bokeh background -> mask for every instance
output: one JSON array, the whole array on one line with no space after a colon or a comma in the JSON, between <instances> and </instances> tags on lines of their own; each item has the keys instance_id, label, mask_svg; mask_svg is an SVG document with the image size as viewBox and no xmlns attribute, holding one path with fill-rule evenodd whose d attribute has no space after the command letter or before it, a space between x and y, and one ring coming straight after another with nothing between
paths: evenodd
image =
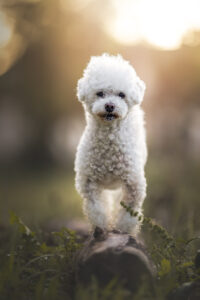
<instances>
[{"instance_id":1,"label":"bokeh background","mask_svg":"<svg viewBox=\"0 0 200 300\"><path fill-rule=\"evenodd\" d=\"M148 192L144 207L145 214L154 218L176 235L187 237L199 235L200 227L200 89L200 5L198 0L167 0L10 0L1 0L0 5L0 225L7 226L9 211L12 210L32 227L46 227L57 228L72 221L80 222L83 218L80 198L74 189L74 174L73 167L76 147L85 125L83 110L76 98L76 84L91 55L99 55L103 53L120 54L132 63L140 77L146 82L147 88L143 104L146 117L147 138L149 155L146 171L148 183Z\"/></svg>"}]
</instances>

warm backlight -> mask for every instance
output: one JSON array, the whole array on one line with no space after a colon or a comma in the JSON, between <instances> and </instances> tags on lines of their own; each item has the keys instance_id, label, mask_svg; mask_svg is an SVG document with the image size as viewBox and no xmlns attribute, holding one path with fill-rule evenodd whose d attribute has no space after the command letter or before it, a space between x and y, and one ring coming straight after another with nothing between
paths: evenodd
<instances>
[{"instance_id":1,"label":"warm backlight","mask_svg":"<svg viewBox=\"0 0 200 300\"><path fill-rule=\"evenodd\" d=\"M114 38L119 42L125 44L131 44L143 41L145 41L153 45L163 49L177 49L181 44L184 36L194 30L200 30L200 1L198 0L141 0L112 0L113 10L113 15L108 18L105 24L105 28L113 38Z\"/></svg>"}]
</instances>

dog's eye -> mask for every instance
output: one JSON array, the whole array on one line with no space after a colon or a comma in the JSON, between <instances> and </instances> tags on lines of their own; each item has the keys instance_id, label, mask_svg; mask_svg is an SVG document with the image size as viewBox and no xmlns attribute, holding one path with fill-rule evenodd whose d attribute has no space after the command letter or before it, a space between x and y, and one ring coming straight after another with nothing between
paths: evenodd
<instances>
[{"instance_id":1,"label":"dog's eye","mask_svg":"<svg viewBox=\"0 0 200 300\"><path fill-rule=\"evenodd\" d=\"M102 97L102 99L105 95L103 91L100 91L95 94L99 97Z\"/></svg>"},{"instance_id":2,"label":"dog's eye","mask_svg":"<svg viewBox=\"0 0 200 300\"><path fill-rule=\"evenodd\" d=\"M121 92L117 95L121 98L125 98L125 94L122 92Z\"/></svg>"}]
</instances>

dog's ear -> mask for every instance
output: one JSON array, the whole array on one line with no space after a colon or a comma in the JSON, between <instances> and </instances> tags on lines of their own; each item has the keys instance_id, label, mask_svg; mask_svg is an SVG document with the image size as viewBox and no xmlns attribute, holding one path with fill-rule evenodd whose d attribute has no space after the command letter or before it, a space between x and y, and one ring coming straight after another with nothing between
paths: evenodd
<instances>
[{"instance_id":1,"label":"dog's ear","mask_svg":"<svg viewBox=\"0 0 200 300\"><path fill-rule=\"evenodd\" d=\"M134 104L141 104L144 96L144 94L146 87L145 83L137 76L135 80L134 78L133 90L132 91L131 97Z\"/></svg>"},{"instance_id":2,"label":"dog's ear","mask_svg":"<svg viewBox=\"0 0 200 300\"><path fill-rule=\"evenodd\" d=\"M82 78L78 80L77 87L77 95L78 99L80 102L84 102L86 93L85 79L83 76Z\"/></svg>"}]
</instances>

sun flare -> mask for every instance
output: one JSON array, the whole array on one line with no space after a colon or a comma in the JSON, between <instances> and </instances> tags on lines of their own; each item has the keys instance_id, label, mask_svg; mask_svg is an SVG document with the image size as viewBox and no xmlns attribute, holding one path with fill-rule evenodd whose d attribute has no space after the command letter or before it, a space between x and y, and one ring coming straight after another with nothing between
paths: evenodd
<instances>
[{"instance_id":1,"label":"sun flare","mask_svg":"<svg viewBox=\"0 0 200 300\"><path fill-rule=\"evenodd\" d=\"M112 3L114 12L113 16L108 19L105 24L105 28L113 38L114 38L119 42L125 44L133 44L141 41L145 41L157 47L164 49L177 49L181 44L184 36L191 31L200 29L200 17L199 13L200 9L200 0L170 0L166 1L160 0L112 0Z\"/></svg>"},{"instance_id":2,"label":"sun flare","mask_svg":"<svg viewBox=\"0 0 200 300\"><path fill-rule=\"evenodd\" d=\"M11 26L8 22L6 18L5 14L3 14L0 10L0 48L4 47L10 40L12 36L12 30Z\"/></svg>"}]
</instances>

